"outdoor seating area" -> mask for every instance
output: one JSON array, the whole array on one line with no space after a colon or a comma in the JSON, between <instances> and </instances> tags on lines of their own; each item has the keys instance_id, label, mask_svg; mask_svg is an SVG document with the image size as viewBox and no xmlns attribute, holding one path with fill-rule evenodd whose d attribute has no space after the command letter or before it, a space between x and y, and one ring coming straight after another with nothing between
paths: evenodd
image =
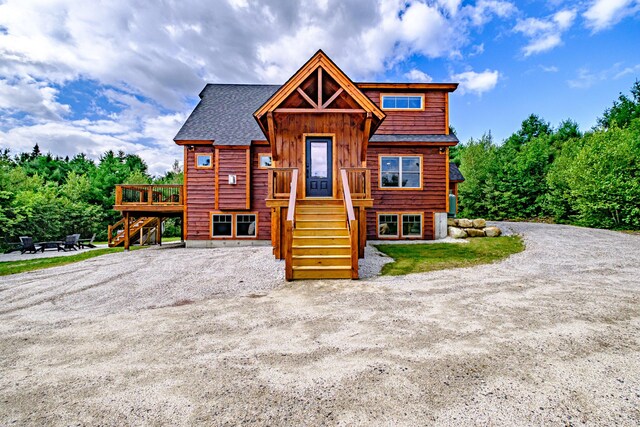
<instances>
[{"instance_id":1,"label":"outdoor seating area","mask_svg":"<svg viewBox=\"0 0 640 427\"><path fill-rule=\"evenodd\" d=\"M45 241L39 242L34 242L33 238L29 236L20 236L20 243L10 243L9 249L4 252L8 253L20 251L21 254L35 254L39 252L44 253L45 250L53 249L53 250L66 252L71 251L76 251L80 249L85 249L96 248L94 242L96 235L95 232L91 237L82 239L80 234L74 234L68 235L62 240Z\"/></svg>"}]
</instances>

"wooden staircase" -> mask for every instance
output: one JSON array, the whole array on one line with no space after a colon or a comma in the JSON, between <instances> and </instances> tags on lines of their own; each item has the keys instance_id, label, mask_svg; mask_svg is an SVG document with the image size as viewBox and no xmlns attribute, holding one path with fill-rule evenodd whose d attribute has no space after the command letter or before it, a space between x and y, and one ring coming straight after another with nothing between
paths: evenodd
<instances>
[{"instance_id":1,"label":"wooden staircase","mask_svg":"<svg viewBox=\"0 0 640 427\"><path fill-rule=\"evenodd\" d=\"M130 223L129 233L131 243L134 243L140 239L140 229L147 228L162 226L159 223L159 218L155 217L140 217ZM111 226L109 226L108 237L108 247L116 247L124 244L125 239L124 224L124 218ZM119 227L123 227L116 232L113 236L113 231L117 230Z\"/></svg>"},{"instance_id":2,"label":"wooden staircase","mask_svg":"<svg viewBox=\"0 0 640 427\"><path fill-rule=\"evenodd\" d=\"M293 279L303 279L352 278L352 251L345 209L341 200L328 200L318 204L309 204L300 201L295 211L295 229L293 229L291 262Z\"/></svg>"}]
</instances>

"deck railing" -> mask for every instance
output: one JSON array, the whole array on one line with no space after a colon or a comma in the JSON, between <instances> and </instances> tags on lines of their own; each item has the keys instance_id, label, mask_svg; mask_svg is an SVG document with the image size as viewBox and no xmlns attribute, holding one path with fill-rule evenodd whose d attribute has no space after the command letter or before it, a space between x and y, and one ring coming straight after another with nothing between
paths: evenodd
<instances>
[{"instance_id":1,"label":"deck railing","mask_svg":"<svg viewBox=\"0 0 640 427\"><path fill-rule=\"evenodd\" d=\"M367 168L346 168L341 170L341 176L347 183L351 191L350 195L352 199L371 199L371 170ZM346 176L346 178L342 175L343 171Z\"/></svg>"},{"instance_id":2,"label":"deck railing","mask_svg":"<svg viewBox=\"0 0 640 427\"><path fill-rule=\"evenodd\" d=\"M355 215L349 181L349 175L346 169L341 169L340 174L342 185L344 206L347 214L347 227L349 231L351 254L351 272L353 280L358 278L358 268L359 250L358 245L359 243L358 222L355 217Z\"/></svg>"},{"instance_id":3,"label":"deck railing","mask_svg":"<svg viewBox=\"0 0 640 427\"><path fill-rule=\"evenodd\" d=\"M292 176L295 170L297 175L297 168L270 168L268 171L268 199L288 199L290 195L292 179Z\"/></svg>"},{"instance_id":4,"label":"deck railing","mask_svg":"<svg viewBox=\"0 0 640 427\"><path fill-rule=\"evenodd\" d=\"M183 185L146 185L128 184L126 185L116 185L116 190L115 205L147 205L166 206L183 205Z\"/></svg>"}]
</instances>

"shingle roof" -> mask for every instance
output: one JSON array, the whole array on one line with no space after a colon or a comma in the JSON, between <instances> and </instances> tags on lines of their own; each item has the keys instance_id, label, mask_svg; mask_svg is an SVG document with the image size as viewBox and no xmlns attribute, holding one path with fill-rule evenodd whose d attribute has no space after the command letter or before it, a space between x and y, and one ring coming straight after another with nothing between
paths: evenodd
<instances>
[{"instance_id":1,"label":"shingle roof","mask_svg":"<svg viewBox=\"0 0 640 427\"><path fill-rule=\"evenodd\" d=\"M229 84L207 84L200 94L200 101L175 137L174 141L187 140L213 140L215 145L250 145L252 140L265 140L265 136L254 118L253 113L267 101L280 87L279 85ZM454 134L445 135L431 134L412 135L402 134L380 135L374 134L369 140L375 142L459 142Z\"/></svg>"},{"instance_id":2,"label":"shingle roof","mask_svg":"<svg viewBox=\"0 0 640 427\"><path fill-rule=\"evenodd\" d=\"M253 112L275 93L280 85L244 85L222 84L207 84L200 95L201 99L173 140L213 140L215 145L250 145L252 140L264 140L265 137L253 116Z\"/></svg>"},{"instance_id":3,"label":"shingle roof","mask_svg":"<svg viewBox=\"0 0 640 427\"><path fill-rule=\"evenodd\" d=\"M371 142L457 142L459 141L455 134L443 135L445 134L374 134L370 139Z\"/></svg>"},{"instance_id":4,"label":"shingle roof","mask_svg":"<svg viewBox=\"0 0 640 427\"><path fill-rule=\"evenodd\" d=\"M449 165L449 180L452 181L461 182L465 180L458 167L455 163L450 162Z\"/></svg>"}]
</instances>

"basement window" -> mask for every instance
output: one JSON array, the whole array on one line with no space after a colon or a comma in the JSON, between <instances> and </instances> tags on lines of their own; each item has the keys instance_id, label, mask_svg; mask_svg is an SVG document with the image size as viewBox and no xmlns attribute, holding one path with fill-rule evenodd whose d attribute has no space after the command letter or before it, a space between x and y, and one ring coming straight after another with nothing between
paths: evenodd
<instances>
[{"instance_id":1,"label":"basement window","mask_svg":"<svg viewBox=\"0 0 640 427\"><path fill-rule=\"evenodd\" d=\"M256 215L254 214L236 214L236 237L242 238L249 237L256 237L257 228Z\"/></svg>"},{"instance_id":2,"label":"basement window","mask_svg":"<svg viewBox=\"0 0 640 427\"><path fill-rule=\"evenodd\" d=\"M386 238L393 237L398 238L398 214L378 214L378 236L382 238Z\"/></svg>"},{"instance_id":3,"label":"basement window","mask_svg":"<svg viewBox=\"0 0 640 427\"><path fill-rule=\"evenodd\" d=\"M424 95L381 95L381 105L383 110L424 110Z\"/></svg>"},{"instance_id":4,"label":"basement window","mask_svg":"<svg viewBox=\"0 0 640 427\"><path fill-rule=\"evenodd\" d=\"M402 214L402 237L422 237L422 214Z\"/></svg>"},{"instance_id":5,"label":"basement window","mask_svg":"<svg viewBox=\"0 0 640 427\"><path fill-rule=\"evenodd\" d=\"M225 215L214 214L212 217L212 237L232 237L232 215Z\"/></svg>"}]
</instances>

